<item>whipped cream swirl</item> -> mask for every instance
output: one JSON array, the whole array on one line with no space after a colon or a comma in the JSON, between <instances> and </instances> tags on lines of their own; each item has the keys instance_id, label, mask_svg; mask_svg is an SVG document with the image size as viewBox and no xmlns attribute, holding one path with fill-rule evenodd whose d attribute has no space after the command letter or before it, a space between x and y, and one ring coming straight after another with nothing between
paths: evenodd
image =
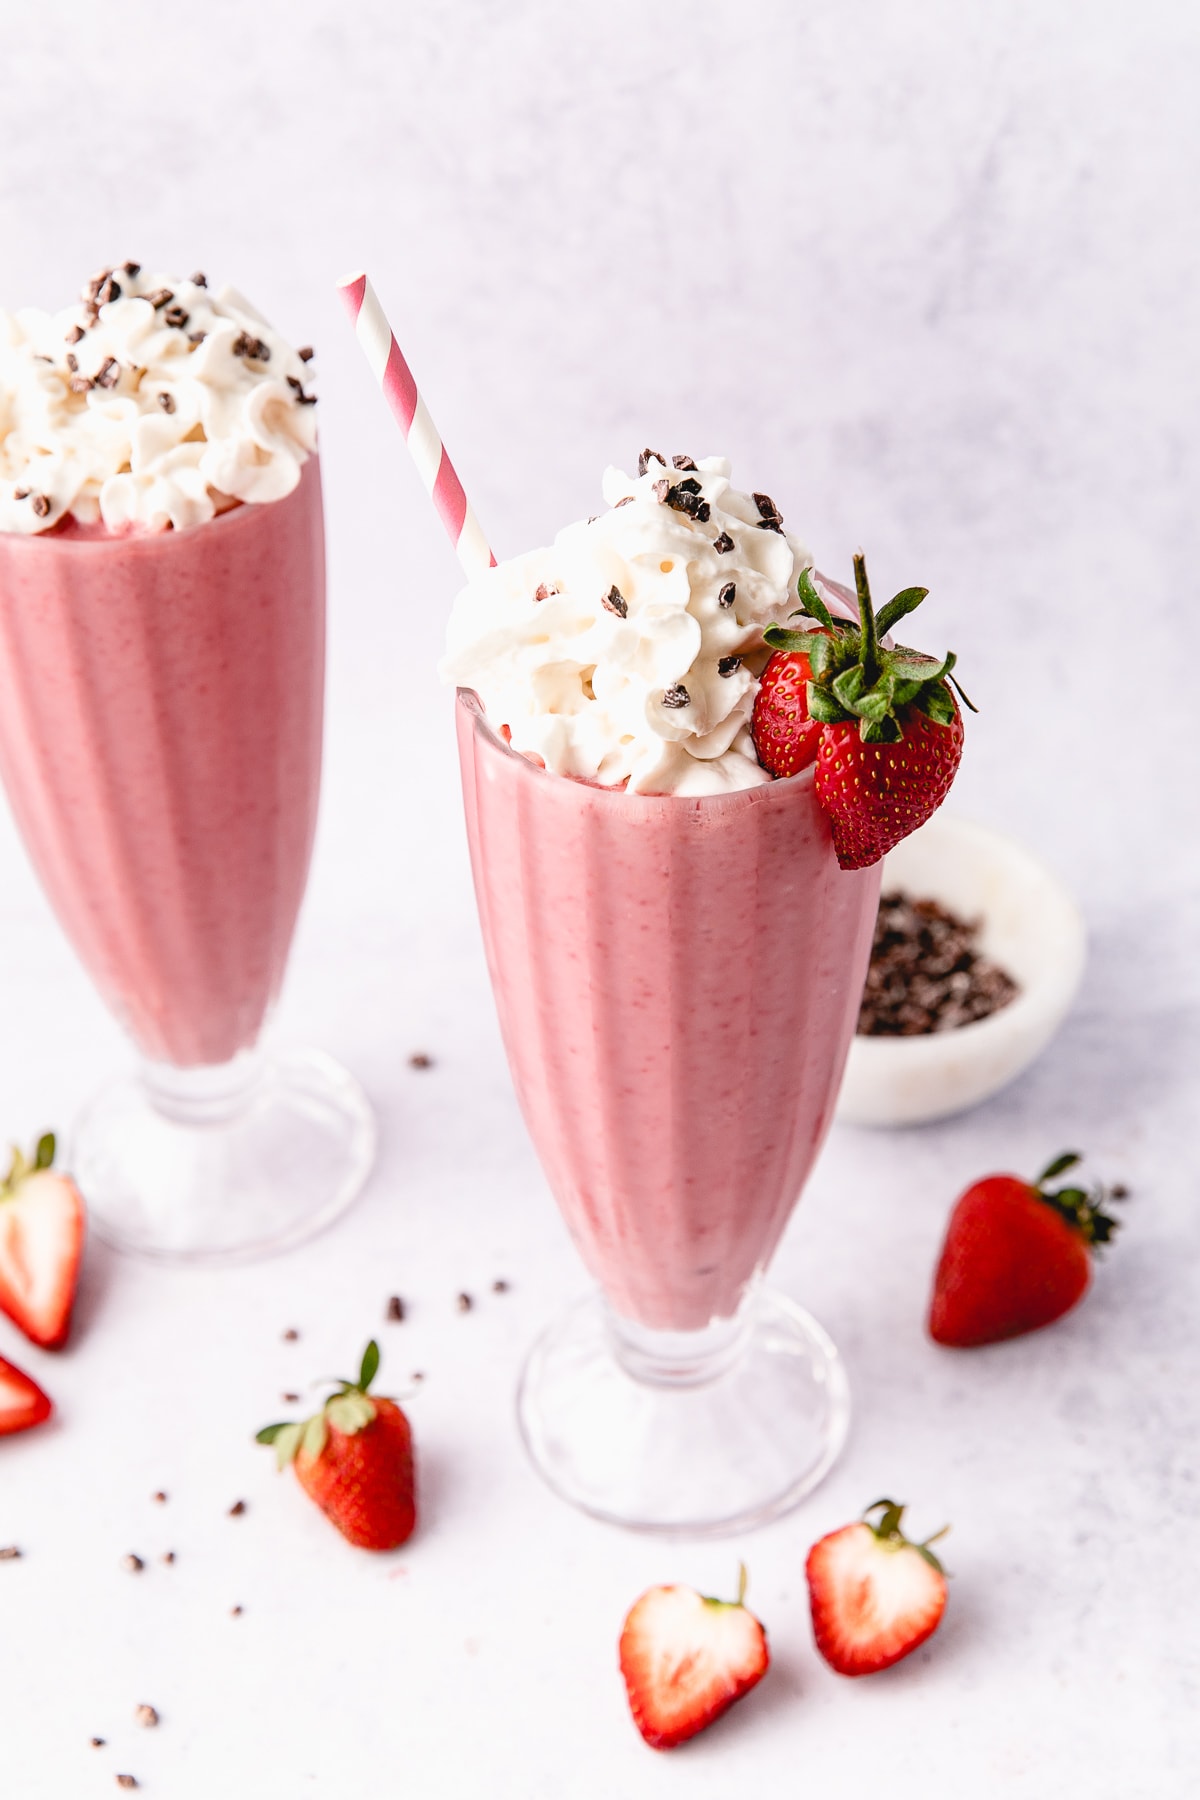
<instances>
[{"instance_id":1,"label":"whipped cream swirl","mask_svg":"<svg viewBox=\"0 0 1200 1800\"><path fill-rule=\"evenodd\" d=\"M748 725L765 655L761 631L797 610L797 577L813 560L803 545L787 533L769 496L743 494L730 486L730 464L722 458L664 458L647 450L635 478L610 467L602 487L611 511L559 531L553 545L504 562L475 578L457 595L450 621L442 677L477 692L494 727L508 727L513 749L538 756L552 772L645 793L696 795L750 787L772 779L757 760Z\"/></svg>"},{"instance_id":2,"label":"whipped cream swirl","mask_svg":"<svg viewBox=\"0 0 1200 1800\"><path fill-rule=\"evenodd\" d=\"M294 350L230 287L211 292L202 273L187 280L144 274L138 264L127 263L102 272L85 288L81 304L52 315L33 309L0 313L0 532L31 534L49 529L65 516L115 532L189 527L238 502L267 502L281 498L297 486L301 465L317 444L308 359Z\"/></svg>"}]
</instances>

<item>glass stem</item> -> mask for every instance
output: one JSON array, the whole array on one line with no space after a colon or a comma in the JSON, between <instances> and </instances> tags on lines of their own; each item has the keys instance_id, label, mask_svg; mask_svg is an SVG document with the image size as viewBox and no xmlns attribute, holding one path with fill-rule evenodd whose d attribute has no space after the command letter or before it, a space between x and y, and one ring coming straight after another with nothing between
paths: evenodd
<instances>
[{"instance_id":1,"label":"glass stem","mask_svg":"<svg viewBox=\"0 0 1200 1800\"><path fill-rule=\"evenodd\" d=\"M224 1124L246 1110L259 1091L263 1077L265 1058L258 1045L243 1050L226 1063L183 1068L143 1058L140 1075L150 1102L161 1115L177 1124L199 1127Z\"/></svg>"},{"instance_id":2,"label":"glass stem","mask_svg":"<svg viewBox=\"0 0 1200 1800\"><path fill-rule=\"evenodd\" d=\"M736 1313L727 1318L713 1319L707 1327L698 1330L678 1331L655 1329L622 1317L609 1310L608 1321L614 1357L631 1378L648 1385L674 1387L698 1387L717 1379L739 1362L752 1329L758 1284L756 1279L744 1291Z\"/></svg>"}]
</instances>

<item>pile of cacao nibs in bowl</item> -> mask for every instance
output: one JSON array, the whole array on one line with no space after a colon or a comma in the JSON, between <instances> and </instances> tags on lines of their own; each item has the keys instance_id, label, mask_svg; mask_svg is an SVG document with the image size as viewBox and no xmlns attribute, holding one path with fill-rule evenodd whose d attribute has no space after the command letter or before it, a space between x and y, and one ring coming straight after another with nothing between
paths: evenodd
<instances>
[{"instance_id":1,"label":"pile of cacao nibs in bowl","mask_svg":"<svg viewBox=\"0 0 1200 1800\"><path fill-rule=\"evenodd\" d=\"M913 1036L949 1031L992 1014L1008 1004L1020 990L1004 969L984 957L977 947L980 923L964 921L932 899L915 899L901 891L892 891L881 897L870 962L857 1029L860 1036Z\"/></svg>"}]
</instances>

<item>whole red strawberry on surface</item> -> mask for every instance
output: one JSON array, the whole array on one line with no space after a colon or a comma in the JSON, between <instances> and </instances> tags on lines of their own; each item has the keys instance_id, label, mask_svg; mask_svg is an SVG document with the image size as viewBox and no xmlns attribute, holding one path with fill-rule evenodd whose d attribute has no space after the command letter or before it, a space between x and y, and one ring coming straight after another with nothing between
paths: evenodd
<instances>
[{"instance_id":1,"label":"whole red strawberry on surface","mask_svg":"<svg viewBox=\"0 0 1200 1800\"><path fill-rule=\"evenodd\" d=\"M49 1398L29 1376L0 1356L0 1436L16 1433L37 1425L50 1417L53 1409Z\"/></svg>"},{"instance_id":2,"label":"whole red strawberry on surface","mask_svg":"<svg viewBox=\"0 0 1200 1800\"><path fill-rule=\"evenodd\" d=\"M274 1445L279 1469L292 1462L301 1485L340 1531L353 1545L372 1550L390 1550L407 1540L416 1525L414 1456L411 1430L407 1418L395 1401L368 1393L379 1366L379 1349L373 1339L364 1352L358 1381L342 1381L320 1411L305 1421L271 1425L257 1433L257 1442Z\"/></svg>"},{"instance_id":3,"label":"whole red strawberry on surface","mask_svg":"<svg viewBox=\"0 0 1200 1800\"><path fill-rule=\"evenodd\" d=\"M823 1537L810 1551L806 1563L813 1626L817 1649L834 1670L849 1677L876 1673L904 1658L930 1637L942 1619L947 1599L947 1582L941 1564L929 1547L946 1529L921 1543L912 1542L900 1530L904 1507L884 1498L868 1507L862 1520Z\"/></svg>"},{"instance_id":4,"label":"whole red strawberry on surface","mask_svg":"<svg viewBox=\"0 0 1200 1800\"><path fill-rule=\"evenodd\" d=\"M1010 1174L990 1175L968 1187L953 1207L934 1282L927 1329L936 1342L950 1347L972 1347L1021 1335L1053 1322L1077 1304L1090 1284L1092 1249L1110 1240L1119 1223L1103 1209L1111 1201L1125 1198L1124 1188L1086 1190L1073 1185L1050 1191L1046 1184L1082 1160L1070 1151L1053 1160L1034 1184Z\"/></svg>"},{"instance_id":5,"label":"whole red strawberry on surface","mask_svg":"<svg viewBox=\"0 0 1200 1800\"><path fill-rule=\"evenodd\" d=\"M55 1137L48 1132L39 1139L32 1160L14 1147L9 1172L0 1185L0 1310L4 1310L33 1342L45 1349L60 1349L68 1336L85 1237L85 1208L79 1192L71 1178L52 1169L55 1152Z\"/></svg>"},{"instance_id":6,"label":"whole red strawberry on surface","mask_svg":"<svg viewBox=\"0 0 1200 1800\"><path fill-rule=\"evenodd\" d=\"M800 614L815 621L815 629L800 631L771 625L763 636L774 652L763 671L752 717L752 733L760 763L778 777L793 775L816 760L815 793L829 820L839 864L846 869L866 868L925 821L943 801L962 757L963 723L951 686L955 657L950 653L941 662L905 647L885 648L881 640L926 597L928 589L911 587L874 613L863 555L854 556L859 624L832 615L806 569L799 577Z\"/></svg>"},{"instance_id":7,"label":"whole red strawberry on surface","mask_svg":"<svg viewBox=\"0 0 1200 1800\"><path fill-rule=\"evenodd\" d=\"M766 1635L761 1623L745 1608L746 1570L741 1567L737 1601L722 1602L680 1585L653 1587L641 1596L626 1617L619 1644L619 1659L633 1718L645 1741L655 1749L672 1749L708 1726L759 1682L770 1664Z\"/></svg>"}]
</instances>

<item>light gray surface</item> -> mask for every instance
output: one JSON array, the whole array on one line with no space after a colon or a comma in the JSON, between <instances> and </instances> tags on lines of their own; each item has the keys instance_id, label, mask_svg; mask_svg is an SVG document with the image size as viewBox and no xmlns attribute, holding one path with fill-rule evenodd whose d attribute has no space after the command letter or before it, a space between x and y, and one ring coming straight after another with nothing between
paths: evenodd
<instances>
[{"instance_id":1,"label":"light gray surface","mask_svg":"<svg viewBox=\"0 0 1200 1800\"><path fill-rule=\"evenodd\" d=\"M433 4L28 7L1 0L0 295L55 306L102 260L128 256L236 281L287 333L318 342L333 584L328 774L316 862L276 1034L329 1047L367 1082L384 1127L379 1175L337 1232L282 1261L222 1275L166 1272L92 1251L72 1350L38 1355L0 1320L0 1342L60 1403L56 1427L0 1445L0 1538L27 1553L0 1568L0 1739L6 1800L83 1800L125 1767L171 1798L602 1800L739 1791L1174 1798L1196 1792L1196 1632L1184 1580L1195 1523L1198 756L1182 639L1195 573L1197 22L1191 6L1045 3L680 7ZM953 645L977 703L955 807L1026 839L1081 895L1094 941L1081 1004L1047 1057L1011 1091L960 1121L899 1135L835 1134L775 1268L848 1353L858 1412L846 1461L802 1513L741 1543L663 1548L576 1519L540 1489L516 1446L510 1400L522 1346L582 1280L517 1119L487 995L462 841L448 702L432 672L456 569L338 310L332 279L368 266L500 555L596 509L601 467L651 445L732 455L741 482L771 492L836 575L862 539L880 592L928 582L922 642ZM1026 1168L1074 1141L1135 1190L1128 1229L1082 1310L1049 1334L967 1357L934 1350L919 1329L930 1270L952 1196L988 1166ZM425 1527L394 1560L346 1548L248 1437L305 1378L349 1367L393 1290L411 1302L410 1321L382 1329L386 1379L427 1372L412 1409L425 1473ZM841 1682L812 1651L801 1570L808 1544L886 1490L912 1502L918 1527L950 1521L951 1610L926 1655L874 1683ZM626 1718L613 1652L624 1607L654 1579L729 1590L743 1554L776 1657L770 1680L718 1730L672 1759L645 1751ZM0 826L0 1134L58 1125L125 1051L48 917L6 819ZM118 1558L173 1547L179 1562L127 1576ZM132 1725L137 1701L161 1710L157 1733Z\"/></svg>"}]
</instances>

